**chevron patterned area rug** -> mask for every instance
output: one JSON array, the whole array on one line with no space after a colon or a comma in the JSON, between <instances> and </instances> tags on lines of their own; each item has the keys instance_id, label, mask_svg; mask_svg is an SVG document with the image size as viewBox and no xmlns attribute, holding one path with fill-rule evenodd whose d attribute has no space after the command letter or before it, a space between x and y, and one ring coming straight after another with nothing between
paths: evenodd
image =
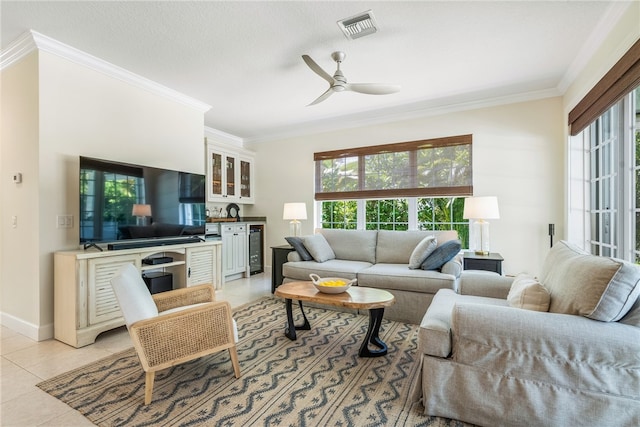
<instances>
[{"instance_id":1,"label":"chevron patterned area rug","mask_svg":"<svg viewBox=\"0 0 640 427\"><path fill-rule=\"evenodd\" d=\"M143 406L144 374L133 349L128 350L38 384L40 388L75 409L98 426L187 426L191 425L242 426L461 426L466 424L422 415L422 405L411 403L410 392L413 378L418 375L417 346L417 326L384 320L380 335L389 347L388 355L376 358L361 358L357 354L368 325L368 316L305 306L305 312L312 326L310 331L298 331L298 339L292 342L284 336L286 317L284 300L267 297L234 310L240 337L238 350L242 373L241 379L235 379L227 350L157 373L152 404Z\"/></svg>"}]
</instances>

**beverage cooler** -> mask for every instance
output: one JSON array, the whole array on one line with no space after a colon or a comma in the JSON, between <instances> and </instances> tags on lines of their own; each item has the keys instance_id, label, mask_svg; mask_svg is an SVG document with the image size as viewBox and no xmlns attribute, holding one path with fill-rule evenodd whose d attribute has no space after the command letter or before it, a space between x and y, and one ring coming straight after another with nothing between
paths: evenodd
<instances>
[{"instance_id":1,"label":"beverage cooler","mask_svg":"<svg viewBox=\"0 0 640 427\"><path fill-rule=\"evenodd\" d=\"M252 275L264 272L264 245L263 241L264 225L257 225L250 225L249 232L249 259L250 275Z\"/></svg>"}]
</instances>

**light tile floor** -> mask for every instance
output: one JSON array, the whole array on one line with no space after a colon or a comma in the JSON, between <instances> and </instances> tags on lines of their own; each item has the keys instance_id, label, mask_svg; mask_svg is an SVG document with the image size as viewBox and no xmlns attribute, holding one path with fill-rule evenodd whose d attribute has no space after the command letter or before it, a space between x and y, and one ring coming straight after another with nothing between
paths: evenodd
<instances>
[{"instance_id":1,"label":"light tile floor","mask_svg":"<svg viewBox=\"0 0 640 427\"><path fill-rule=\"evenodd\" d=\"M1 325L0 334L0 423L3 427L12 426L58 426L62 427L81 426L92 426L93 424L78 412L34 386L41 381L132 347L130 339L125 327L118 328L101 334L94 344L77 349L55 340L36 342ZM262 273L246 279L235 280L225 284L222 290L216 292L216 300L228 300L233 308L267 295L271 295L271 279L268 274Z\"/></svg>"}]
</instances>

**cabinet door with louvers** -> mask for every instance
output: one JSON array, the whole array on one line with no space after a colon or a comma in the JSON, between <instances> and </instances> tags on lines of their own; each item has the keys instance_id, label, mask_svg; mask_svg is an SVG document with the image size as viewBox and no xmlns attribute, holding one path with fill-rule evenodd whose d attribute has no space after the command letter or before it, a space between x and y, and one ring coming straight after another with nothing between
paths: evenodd
<instances>
[{"instance_id":1,"label":"cabinet door with louvers","mask_svg":"<svg viewBox=\"0 0 640 427\"><path fill-rule=\"evenodd\" d=\"M89 325L95 324L117 318L122 316L115 294L109 282L123 264L132 263L139 269L141 264L139 256L133 255L116 256L88 260L88 267L89 271L87 276L88 284L88 309Z\"/></svg>"},{"instance_id":2,"label":"cabinet door with louvers","mask_svg":"<svg viewBox=\"0 0 640 427\"><path fill-rule=\"evenodd\" d=\"M204 247L202 248L187 248L186 254L187 286L193 286L201 284L215 284L214 271L215 271L214 264L215 260L214 253L214 247Z\"/></svg>"}]
</instances>

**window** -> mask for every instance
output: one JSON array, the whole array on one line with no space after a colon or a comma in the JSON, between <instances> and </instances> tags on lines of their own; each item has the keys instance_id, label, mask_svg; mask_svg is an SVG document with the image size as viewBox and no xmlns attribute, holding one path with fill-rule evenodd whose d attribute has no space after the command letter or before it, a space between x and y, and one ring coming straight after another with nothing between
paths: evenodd
<instances>
[{"instance_id":1,"label":"window","mask_svg":"<svg viewBox=\"0 0 640 427\"><path fill-rule=\"evenodd\" d=\"M472 195L472 135L463 135L451 137L315 153L317 209L321 214L318 226L325 228L380 230L457 230L463 246L468 248L469 238L469 222L463 219L464 196Z\"/></svg>"},{"instance_id":2,"label":"window","mask_svg":"<svg viewBox=\"0 0 640 427\"><path fill-rule=\"evenodd\" d=\"M357 229L357 202L353 200L347 201L326 201L321 204L321 228L342 229Z\"/></svg>"},{"instance_id":3,"label":"window","mask_svg":"<svg viewBox=\"0 0 640 427\"><path fill-rule=\"evenodd\" d=\"M464 198L454 198L421 198L417 200L418 228L422 230L456 230L464 248L469 248L469 224L468 220L463 219L464 203Z\"/></svg>"},{"instance_id":4,"label":"window","mask_svg":"<svg viewBox=\"0 0 640 427\"><path fill-rule=\"evenodd\" d=\"M639 169L640 147L640 40L638 40L568 114L571 137L569 141L570 178L569 185L575 191L569 191L569 238L581 241L595 254L616 257L640 263L640 177ZM584 192L577 191L584 185Z\"/></svg>"},{"instance_id":5,"label":"window","mask_svg":"<svg viewBox=\"0 0 640 427\"><path fill-rule=\"evenodd\" d=\"M315 200L382 199L389 199L403 197L472 196L472 167L471 155L472 135L459 136L434 139L315 153L314 158L316 170Z\"/></svg>"},{"instance_id":6,"label":"window","mask_svg":"<svg viewBox=\"0 0 640 427\"><path fill-rule=\"evenodd\" d=\"M385 200L366 200L366 219L365 228L368 230L408 230L409 226L408 203L407 199L389 199Z\"/></svg>"},{"instance_id":7,"label":"window","mask_svg":"<svg viewBox=\"0 0 640 427\"><path fill-rule=\"evenodd\" d=\"M417 198L411 198L333 201L318 201L319 211L323 213L320 222L322 228L358 229L375 230L407 230L411 229L424 230L456 230L463 247L469 248L469 225L468 220L463 219L464 197Z\"/></svg>"},{"instance_id":8,"label":"window","mask_svg":"<svg viewBox=\"0 0 640 427\"><path fill-rule=\"evenodd\" d=\"M640 88L637 88L600 116L581 133L588 157L588 174L586 182L588 187L587 238L591 253L598 255L617 257L640 263Z\"/></svg>"}]
</instances>

